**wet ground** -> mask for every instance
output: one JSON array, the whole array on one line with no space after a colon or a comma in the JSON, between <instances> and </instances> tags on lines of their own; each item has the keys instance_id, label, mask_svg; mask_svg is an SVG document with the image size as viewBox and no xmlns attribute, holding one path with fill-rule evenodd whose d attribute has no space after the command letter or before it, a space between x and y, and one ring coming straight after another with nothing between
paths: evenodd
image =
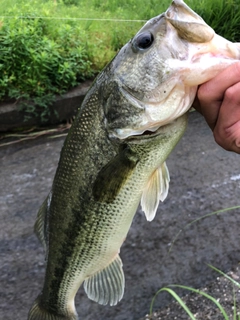
<instances>
[{"instance_id":1,"label":"wet ground","mask_svg":"<svg viewBox=\"0 0 240 320\"><path fill-rule=\"evenodd\" d=\"M151 301L156 291L163 286L173 283L188 285L196 288L203 287L218 276L205 264L210 263L225 272L233 269L240 260L240 210L234 210L204 218L206 214L229 207L240 205L240 176L239 155L225 151L215 144L211 133L201 116L195 112L190 115L189 125L186 133L167 161L171 177L170 192L166 201L160 205L156 218L149 224L140 209L136 215L121 252L126 280L126 287L123 300L116 307L104 307L88 300L82 287L77 295L76 304L80 319L89 320L138 320L148 313ZM0 279L0 319L11 320L25 320L29 308L41 289L44 273L44 258L41 246L33 233L33 225L38 209L50 188L58 161L63 139L51 139L44 137L37 140L27 141L0 149ZM172 299L166 294L161 294L155 302L154 309L166 306ZM193 224L189 224L200 217L204 217Z\"/></svg>"}]
</instances>

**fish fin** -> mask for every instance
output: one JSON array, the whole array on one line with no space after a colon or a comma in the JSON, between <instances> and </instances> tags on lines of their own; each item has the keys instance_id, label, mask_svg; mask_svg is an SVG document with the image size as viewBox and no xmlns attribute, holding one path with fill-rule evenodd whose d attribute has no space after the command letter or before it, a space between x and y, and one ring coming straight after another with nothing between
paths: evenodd
<instances>
[{"instance_id":1,"label":"fish fin","mask_svg":"<svg viewBox=\"0 0 240 320\"><path fill-rule=\"evenodd\" d=\"M95 200L102 202L111 203L116 197L124 184L130 175L131 175L139 160L135 153L130 150L129 148L125 148L105 166L99 172L93 187L93 195Z\"/></svg>"},{"instance_id":2,"label":"fish fin","mask_svg":"<svg viewBox=\"0 0 240 320\"><path fill-rule=\"evenodd\" d=\"M84 284L84 288L88 298L103 305L110 304L111 306L115 305L122 299L124 291L125 284L125 280L123 271L121 258L117 255L116 257L107 267L85 280Z\"/></svg>"},{"instance_id":3,"label":"fish fin","mask_svg":"<svg viewBox=\"0 0 240 320\"><path fill-rule=\"evenodd\" d=\"M142 209L145 213L147 221L151 221L154 219L159 203L159 201L164 201L166 198L168 193L169 185L170 178L168 169L166 164L165 162L157 169L156 169L150 178L144 190L142 195L141 202Z\"/></svg>"},{"instance_id":4,"label":"fish fin","mask_svg":"<svg viewBox=\"0 0 240 320\"><path fill-rule=\"evenodd\" d=\"M34 230L39 240L43 246L46 253L47 251L47 235L46 233L47 221L46 221L49 208L51 200L51 191L50 193L46 199L45 199L38 212L37 218L35 223L34 226Z\"/></svg>"},{"instance_id":5,"label":"fish fin","mask_svg":"<svg viewBox=\"0 0 240 320\"><path fill-rule=\"evenodd\" d=\"M78 320L78 317L76 311L73 313L69 313L65 315L62 315L51 312L43 308L40 304L40 300L41 299L37 298L34 303L28 314L28 320Z\"/></svg>"}]
</instances>

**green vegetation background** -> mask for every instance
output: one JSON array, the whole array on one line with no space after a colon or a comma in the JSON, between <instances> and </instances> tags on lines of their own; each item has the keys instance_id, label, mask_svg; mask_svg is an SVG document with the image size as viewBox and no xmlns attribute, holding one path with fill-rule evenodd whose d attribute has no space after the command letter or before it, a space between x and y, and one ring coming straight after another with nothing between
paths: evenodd
<instances>
[{"instance_id":1,"label":"green vegetation background","mask_svg":"<svg viewBox=\"0 0 240 320\"><path fill-rule=\"evenodd\" d=\"M48 106L54 98L54 94L61 94L72 88L87 78L91 78L96 75L128 40L136 33L146 20L165 11L170 4L171 0L149 0L145 2L140 0L25 0L5 0L0 2L0 102L13 97L19 101L31 100L42 108L42 118L48 118ZM234 42L240 42L240 0L190 0L185 2L195 11L202 16L205 21L214 28L217 33ZM29 114L33 114L34 110L27 105L23 106Z\"/></svg>"}]
</instances>

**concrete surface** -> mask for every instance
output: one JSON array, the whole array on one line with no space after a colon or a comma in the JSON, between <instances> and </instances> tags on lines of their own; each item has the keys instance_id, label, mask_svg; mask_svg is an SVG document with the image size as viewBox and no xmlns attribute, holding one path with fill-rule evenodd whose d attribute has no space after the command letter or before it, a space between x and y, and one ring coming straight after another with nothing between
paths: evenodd
<instances>
[{"instance_id":1,"label":"concrete surface","mask_svg":"<svg viewBox=\"0 0 240 320\"><path fill-rule=\"evenodd\" d=\"M195 112L190 115L189 125L186 133L167 161L171 177L169 197L160 205L156 217L151 223L147 222L141 210L137 212L127 238L122 247L120 255L123 261L126 280L126 287L124 297L116 307L99 306L87 298L81 287L75 300L80 319L89 320L137 320L144 317L148 312L152 298L158 289L168 284L175 283L192 286L196 288L203 287L215 279L217 275L205 264L210 263L225 272L233 269L240 260L240 210L233 210L201 219L194 223L189 224L194 220L221 209L239 205L240 178L239 155L224 151L214 141L211 133L201 116ZM9 320L24 320L33 301L41 290L44 274L44 262L43 249L33 233L33 226L38 209L50 188L57 165L60 151L63 143L63 138L53 139L43 137L36 140L26 141L0 149L0 258L0 319ZM154 309L163 308L172 301L168 294L163 294L156 301Z\"/></svg>"}]
</instances>

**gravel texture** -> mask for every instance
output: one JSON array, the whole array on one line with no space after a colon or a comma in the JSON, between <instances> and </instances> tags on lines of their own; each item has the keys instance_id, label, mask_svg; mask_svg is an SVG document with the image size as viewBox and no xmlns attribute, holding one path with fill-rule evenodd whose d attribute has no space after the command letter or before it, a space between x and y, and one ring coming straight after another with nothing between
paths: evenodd
<instances>
[{"instance_id":1,"label":"gravel texture","mask_svg":"<svg viewBox=\"0 0 240 320\"><path fill-rule=\"evenodd\" d=\"M231 281L223 276L219 276L221 277L217 277L215 281L211 282L205 287L200 290L213 297L218 301L225 311L230 320L234 320L234 309L235 311L235 316L240 317L240 285L236 285ZM183 300L193 314L197 320L218 320L225 319L222 313L216 304L209 299L199 294L195 293L191 293L183 297ZM166 307L159 311L154 312L151 317L148 314L143 320L169 320L167 319L175 320L173 319L183 320L190 319L179 303L173 302ZM227 273L227 275L237 282L240 282L240 271L238 266L232 271Z\"/></svg>"}]
</instances>

